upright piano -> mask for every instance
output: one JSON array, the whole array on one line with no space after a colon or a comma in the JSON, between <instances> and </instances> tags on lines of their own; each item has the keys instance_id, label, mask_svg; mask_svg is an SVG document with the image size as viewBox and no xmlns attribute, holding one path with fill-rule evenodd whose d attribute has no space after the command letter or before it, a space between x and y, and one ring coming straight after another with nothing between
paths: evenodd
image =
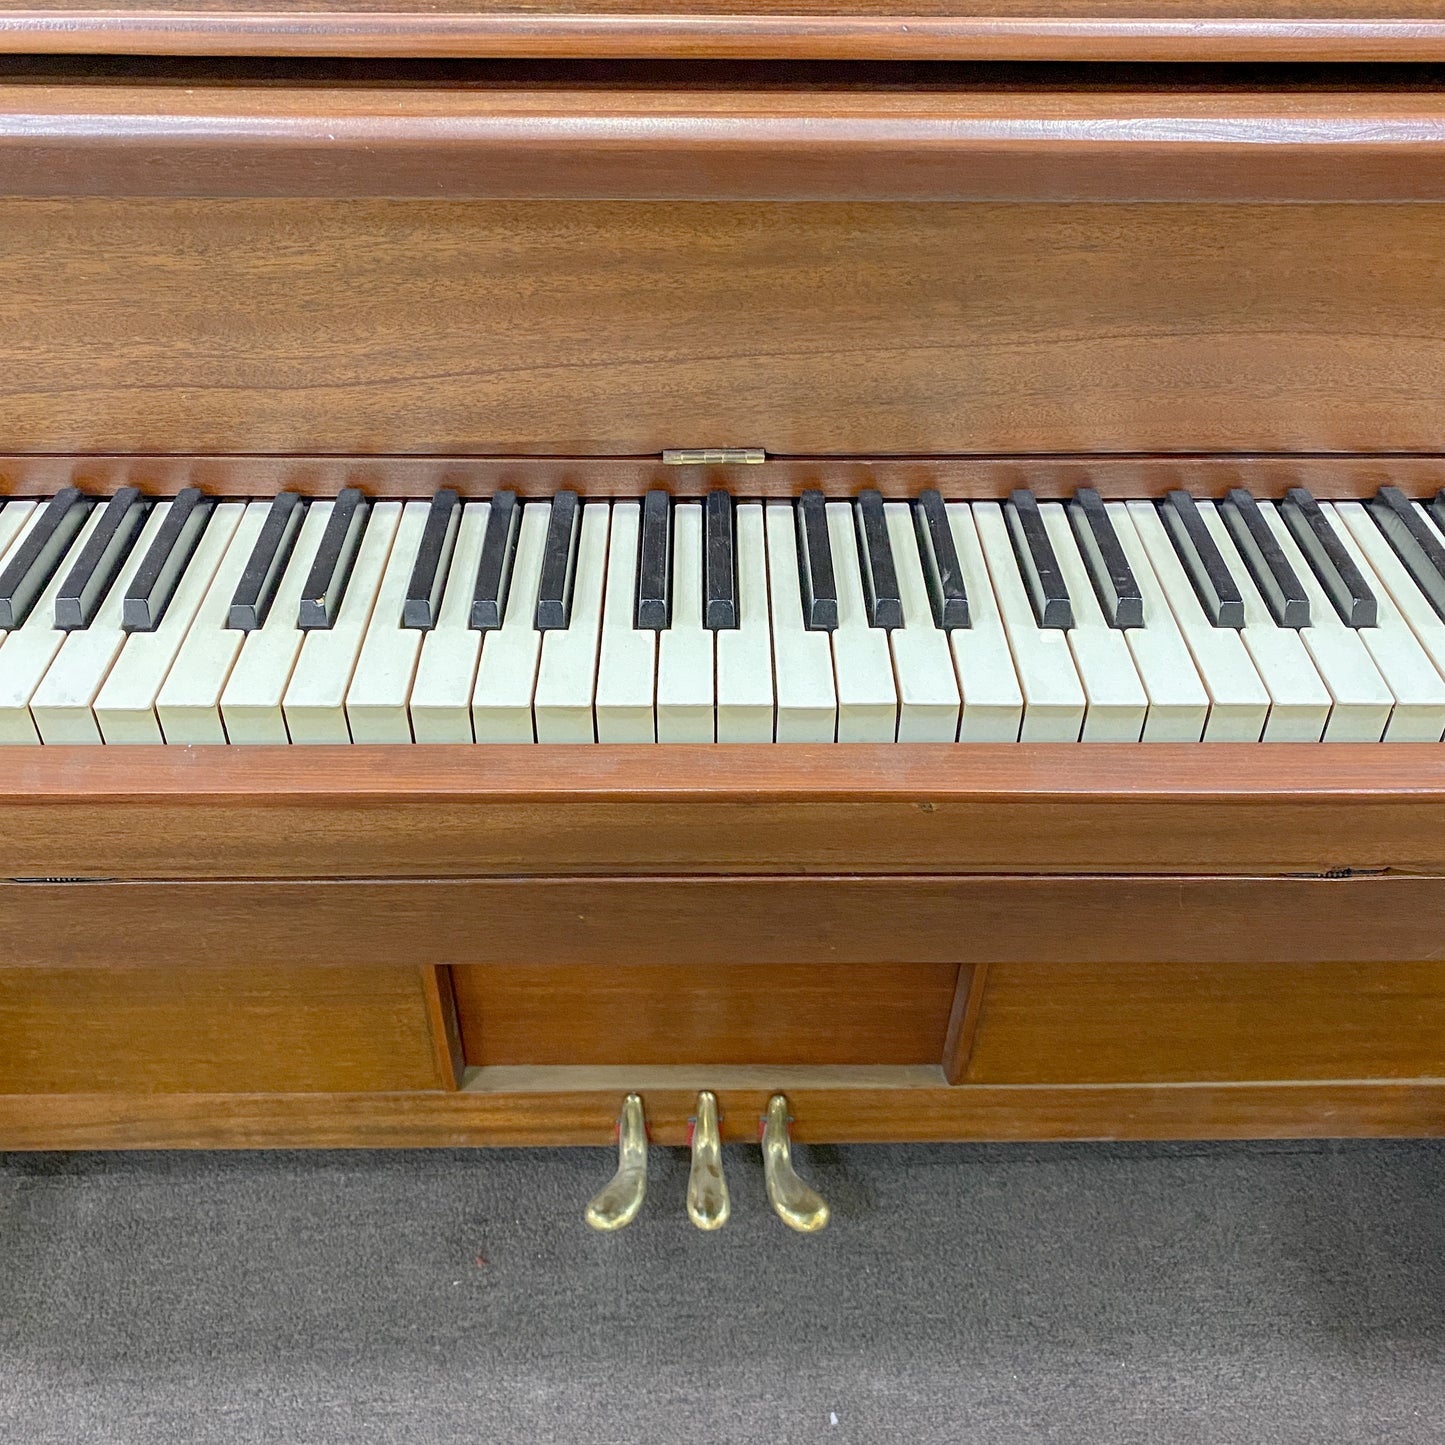
<instances>
[{"instance_id":1,"label":"upright piano","mask_svg":"<svg viewBox=\"0 0 1445 1445\"><path fill-rule=\"evenodd\" d=\"M726 1219L718 1142L762 1141L778 1212L802 1229L827 1217L788 1165L788 1142L1428 1136L1445 1133L1445 61L1442 0L980 0L697 0L664 10L646 0L355 0L305 12L282 0L133 0L96 10L4 0L0 30L0 1149L621 1145L619 1177L589 1217L624 1224L642 1203L647 1142L693 1146L695 1222Z\"/></svg>"}]
</instances>

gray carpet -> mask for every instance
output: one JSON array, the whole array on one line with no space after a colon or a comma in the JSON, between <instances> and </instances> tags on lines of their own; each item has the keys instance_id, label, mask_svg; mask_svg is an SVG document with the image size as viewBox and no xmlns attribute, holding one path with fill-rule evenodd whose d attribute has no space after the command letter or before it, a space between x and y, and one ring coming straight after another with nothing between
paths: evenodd
<instances>
[{"instance_id":1,"label":"gray carpet","mask_svg":"<svg viewBox=\"0 0 1445 1445\"><path fill-rule=\"evenodd\" d=\"M602 1151L383 1154L0 1155L0 1441L7 1445L79 1445L83 1442L345 1442L568 1442L944 1442L973 1445L1265 1442L1286 1445L1445 1441L1445 1147L1423 1143L800 1149L800 1161L836 1206L835 1226L814 1240L792 1236L767 1212L756 1151L728 1150L735 1219L719 1235L701 1236L684 1221L684 1156L655 1149L649 1205L632 1230L604 1239L582 1226L580 1206L611 1169Z\"/></svg>"}]
</instances>

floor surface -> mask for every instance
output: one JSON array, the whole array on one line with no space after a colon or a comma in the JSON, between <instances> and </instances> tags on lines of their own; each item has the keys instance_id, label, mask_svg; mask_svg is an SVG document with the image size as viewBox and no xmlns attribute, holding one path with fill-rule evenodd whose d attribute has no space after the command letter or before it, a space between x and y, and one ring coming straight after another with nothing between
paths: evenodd
<instances>
[{"instance_id":1,"label":"floor surface","mask_svg":"<svg viewBox=\"0 0 1445 1445\"><path fill-rule=\"evenodd\" d=\"M1020 1445L1445 1442L1445 1146L1420 1142L1264 1145L857 1147L799 1151L800 1164L835 1205L835 1224L815 1239L793 1236L767 1211L757 1151L727 1150L735 1218L717 1235L699 1235L684 1218L685 1156L654 1149L649 1202L630 1231L599 1238L582 1225L581 1206L612 1168L603 1151L345 1153L0 1155L0 1441L5 1445L494 1442L634 1445L638 1442L883 1442Z\"/></svg>"}]
</instances>

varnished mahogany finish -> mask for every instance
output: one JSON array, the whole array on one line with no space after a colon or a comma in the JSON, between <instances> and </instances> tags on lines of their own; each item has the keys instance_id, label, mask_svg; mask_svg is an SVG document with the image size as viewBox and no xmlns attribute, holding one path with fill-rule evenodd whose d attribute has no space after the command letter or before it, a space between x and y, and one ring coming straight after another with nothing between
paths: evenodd
<instances>
[{"instance_id":1,"label":"varnished mahogany finish","mask_svg":"<svg viewBox=\"0 0 1445 1445\"><path fill-rule=\"evenodd\" d=\"M789 458L907 458L957 468L969 456L1445 452L1445 269L1438 263L1445 205L695 204L681 202L185 200L0 201L0 336L0 413L9 452L135 454L138 480L151 472L145 453L242 454L231 474L246 495L245 456L261 453L259 491L299 453L561 458L579 491L618 458L656 470L664 447L749 446ZM974 485L1014 486L997 469ZM384 488L386 462L360 471Z\"/></svg>"},{"instance_id":2,"label":"varnished mahogany finish","mask_svg":"<svg viewBox=\"0 0 1445 1445\"><path fill-rule=\"evenodd\" d=\"M1445 97L1430 89L1373 92L1024 90L1004 91L737 90L298 87L0 84L0 197L334 198L877 201L1437 201L1445 196Z\"/></svg>"},{"instance_id":3,"label":"varnished mahogany finish","mask_svg":"<svg viewBox=\"0 0 1445 1445\"><path fill-rule=\"evenodd\" d=\"M791 874L799 873L1316 874L1340 869L1445 874L1445 749L1437 745L798 745L740 746L16 748L0 750L0 828L8 877L157 878L476 877L504 875Z\"/></svg>"},{"instance_id":4,"label":"varnished mahogany finish","mask_svg":"<svg viewBox=\"0 0 1445 1445\"><path fill-rule=\"evenodd\" d=\"M866 5L835 0L691 0L687 7L666 9L655 0L527 0L475 5L449 0L419 8L388 0L363 0L299 11L280 0L179 0L174 5L141 0L100 9L76 9L57 1L50 6L18 5L0 8L0 49L25 53L109 53L161 55L687 57L732 58L1167 61L1434 61L1445 58L1445 15L1436 0L1384 5L1355 0L1311 0L1286 7L1242 4L1235 0L1192 0L1185 8L1155 0L995 0L978 10L945 0L874 0Z\"/></svg>"}]
</instances>

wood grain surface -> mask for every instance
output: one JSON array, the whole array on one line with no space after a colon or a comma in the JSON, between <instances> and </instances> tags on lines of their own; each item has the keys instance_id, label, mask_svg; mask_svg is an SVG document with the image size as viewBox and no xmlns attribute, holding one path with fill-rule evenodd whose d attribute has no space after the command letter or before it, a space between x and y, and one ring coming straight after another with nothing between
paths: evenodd
<instances>
[{"instance_id":1,"label":"wood grain surface","mask_svg":"<svg viewBox=\"0 0 1445 1445\"><path fill-rule=\"evenodd\" d=\"M802 1142L1409 1137L1445 1137L1445 1084L1438 1080L1285 1084L1070 1086L946 1086L930 1088L818 1087L788 1083L794 1136ZM51 1149L191 1147L465 1147L489 1145L612 1145L623 1089L582 1085L570 1091L461 1091L429 1094L265 1095L156 1094L0 1095L0 1149ZM651 1139L660 1145L685 1146L699 1086L720 1090L723 1134L734 1142L754 1142L769 1088L728 1089L724 1071L700 1071L690 1087L645 1091Z\"/></svg>"},{"instance_id":2,"label":"wood grain surface","mask_svg":"<svg viewBox=\"0 0 1445 1445\"><path fill-rule=\"evenodd\" d=\"M795 91L462 87L97 85L0 84L0 195L18 197L233 197L672 200L1417 201L1445 199L1445 96L1439 91L1148 91L1120 90Z\"/></svg>"},{"instance_id":3,"label":"wood grain surface","mask_svg":"<svg viewBox=\"0 0 1445 1445\"><path fill-rule=\"evenodd\" d=\"M1438 953L1426 961L1384 964L1311 960L1291 963L1184 965L1166 970L1147 964L999 964L991 967L964 1082L1011 1084L1186 1082L1440 1077L1445 1074L1445 964Z\"/></svg>"},{"instance_id":4,"label":"wood grain surface","mask_svg":"<svg viewBox=\"0 0 1445 1445\"><path fill-rule=\"evenodd\" d=\"M563 457L585 479L587 457L639 457L673 447L744 445L791 457L962 457L968 454L1445 451L1445 270L1439 263L1445 206L738 205L337 201L92 201L0 203L0 400L9 452L478 454Z\"/></svg>"},{"instance_id":5,"label":"wood grain surface","mask_svg":"<svg viewBox=\"0 0 1445 1445\"><path fill-rule=\"evenodd\" d=\"M1438 745L911 745L906 746L223 748L0 748L0 878L314 878L833 873L1288 874L1345 870L1445 874L1445 749Z\"/></svg>"},{"instance_id":6,"label":"wood grain surface","mask_svg":"<svg viewBox=\"0 0 1445 1445\"><path fill-rule=\"evenodd\" d=\"M938 1062L942 1049L959 967L952 963L796 963L793 942L812 925L789 928L789 910L773 919L774 956L761 952L735 959L724 969L699 966L681 939L673 951L676 962L630 962L620 956L601 970L561 949L556 963L501 963L453 968L461 1031L469 1065L703 1064L708 1065L900 1065ZM649 924L639 915L635 926L640 934Z\"/></svg>"},{"instance_id":7,"label":"wood grain surface","mask_svg":"<svg viewBox=\"0 0 1445 1445\"><path fill-rule=\"evenodd\" d=\"M999 500L1016 486L1028 486L1041 498L1066 498L1088 485L1110 498L1157 498L1181 486L1196 496L1219 497L1238 485L1258 496L1281 497L1291 487L1304 485L1320 498L1369 498L1384 484L1397 486L1413 497L1430 498L1445 488L1445 456L1376 453L1359 455L1229 456L1022 455L1002 457L770 457L757 464L671 466L657 457L510 457L328 456L0 455L0 496L47 496L70 484L99 496L133 484L149 495L173 495L187 485L228 497L266 497L285 490L331 498L348 485L378 497L427 497L446 486L469 498L485 498L505 487L525 496L548 497L565 487L586 496L635 498L656 487L678 496L699 496L722 487L738 498L793 497L814 487L831 496L851 497L871 486L889 497L912 498L931 486L947 498Z\"/></svg>"},{"instance_id":8,"label":"wood grain surface","mask_svg":"<svg viewBox=\"0 0 1445 1445\"><path fill-rule=\"evenodd\" d=\"M0 967L0 1092L38 1095L98 1091L215 1093L434 1089L442 1086L428 1023L421 972L413 967L374 968L334 964L305 970L245 963L194 968L191 953L147 961L147 966L22 970Z\"/></svg>"},{"instance_id":9,"label":"wood grain surface","mask_svg":"<svg viewBox=\"0 0 1445 1445\"><path fill-rule=\"evenodd\" d=\"M1181 61L1437 61L1445 57L1445 19L1436 0L1387 5L1359 0L1306 0L1262 6L1238 0L1191 0L1185 8L1158 0L994 0L977 14L949 0L876 0L866 8L838 0L690 0L686 8L663 11L655 0L570 0L564 5L523 0L499 4L448 0L408 9L396 0L352 0L343 7L298 11L286 0L244 0L244 4L184 0L176 5L134 0L94 10L29 2L0 6L0 49L24 53L195 55L672 57L830 59Z\"/></svg>"},{"instance_id":10,"label":"wood grain surface","mask_svg":"<svg viewBox=\"0 0 1445 1445\"><path fill-rule=\"evenodd\" d=\"M922 982L900 975L899 988L931 989L932 966L1011 963L1161 970L1163 989L1179 965L1308 963L1320 959L1415 962L1441 961L1445 879L1384 876L1345 879L879 877L708 878L661 878L128 884L0 883L0 958L9 970L66 966L125 967L172 961L199 971L245 963L307 971L341 956L358 965L454 965L463 1026L487 982L468 968L499 969L514 1012L545 1004L543 981L556 976L559 1009L601 1008L614 976L652 969L669 990L681 991L690 971L745 969L736 979L703 979L687 987L762 987L748 968L798 969L797 986L823 987L833 968L926 964ZM870 987L883 975L863 974Z\"/></svg>"}]
</instances>

